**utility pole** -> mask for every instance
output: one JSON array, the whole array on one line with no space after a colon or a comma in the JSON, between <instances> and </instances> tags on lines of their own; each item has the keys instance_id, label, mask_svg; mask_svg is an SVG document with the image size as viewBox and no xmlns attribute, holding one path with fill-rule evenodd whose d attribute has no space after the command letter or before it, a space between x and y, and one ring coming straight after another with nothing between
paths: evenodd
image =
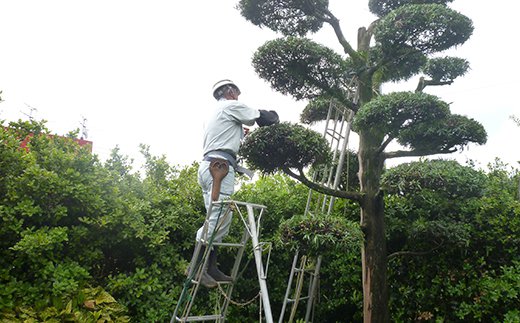
<instances>
[{"instance_id":1,"label":"utility pole","mask_svg":"<svg viewBox=\"0 0 520 323\"><path fill-rule=\"evenodd\" d=\"M85 141L88 137L88 132L86 124L87 124L87 120L86 117L82 116L81 117L82 119L80 123L81 127L81 134L80 139L85 139Z\"/></svg>"},{"instance_id":2,"label":"utility pole","mask_svg":"<svg viewBox=\"0 0 520 323\"><path fill-rule=\"evenodd\" d=\"M28 109L29 109L29 113L25 113L24 111L19 111L23 114L27 117L28 117L30 121L33 121L34 119L33 113L38 111L37 109L33 107L26 103L25 104Z\"/></svg>"}]
</instances>

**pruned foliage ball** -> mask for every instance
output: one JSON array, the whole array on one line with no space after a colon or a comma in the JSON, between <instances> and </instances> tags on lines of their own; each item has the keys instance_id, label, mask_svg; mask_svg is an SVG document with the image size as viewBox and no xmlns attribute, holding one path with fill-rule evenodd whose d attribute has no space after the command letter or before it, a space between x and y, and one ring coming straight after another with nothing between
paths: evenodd
<instances>
[{"instance_id":1,"label":"pruned foliage ball","mask_svg":"<svg viewBox=\"0 0 520 323\"><path fill-rule=\"evenodd\" d=\"M282 222L278 232L278 241L282 247L287 248L293 251L298 250L303 254L314 256L321 255L332 251L339 250L343 251L348 250L359 250L363 240L363 235L358 222L348 222L345 218L321 213L317 214L309 214L305 215L296 215Z\"/></svg>"},{"instance_id":2,"label":"pruned foliage ball","mask_svg":"<svg viewBox=\"0 0 520 323\"><path fill-rule=\"evenodd\" d=\"M442 119L448 116L450 113L448 104L439 99L438 97L424 93L408 92L395 92L387 95L383 95L373 100L366 104L358 111L353 124L356 131L361 131L366 128L376 128L396 138L402 130L412 127L418 123Z\"/></svg>"},{"instance_id":3,"label":"pruned foliage ball","mask_svg":"<svg viewBox=\"0 0 520 323\"><path fill-rule=\"evenodd\" d=\"M338 98L347 97L345 87L348 82L348 64L343 58L331 49L305 38L288 37L268 41L258 49L253 58L253 65L256 72L260 77L269 82L272 88L284 94L290 94L297 100L314 98L325 94L329 96Z\"/></svg>"},{"instance_id":4,"label":"pruned foliage ball","mask_svg":"<svg viewBox=\"0 0 520 323\"><path fill-rule=\"evenodd\" d=\"M328 8L328 0L288 0L284 1L272 0L241 0L237 6L243 16L255 25L261 27L267 27L276 32L280 32L286 36L293 35L303 36L310 32L316 32L322 27L323 23L320 12Z\"/></svg>"},{"instance_id":5,"label":"pruned foliage ball","mask_svg":"<svg viewBox=\"0 0 520 323\"><path fill-rule=\"evenodd\" d=\"M377 25L374 31L374 35L378 43L388 50L401 47L404 45L414 48L426 54L439 52L464 43L471 35L473 31L473 25L471 20L465 16L443 5L437 4L423 4L421 5L409 5L400 7L392 11L381 20Z\"/></svg>"},{"instance_id":6,"label":"pruned foliage ball","mask_svg":"<svg viewBox=\"0 0 520 323\"><path fill-rule=\"evenodd\" d=\"M330 99L317 98L316 99L310 100L300 115L300 121L305 124L313 124L317 122L326 120L328 113L330 105Z\"/></svg>"},{"instance_id":7,"label":"pruned foliage ball","mask_svg":"<svg viewBox=\"0 0 520 323\"><path fill-rule=\"evenodd\" d=\"M345 191L359 191L360 186L359 181L358 175L359 169L359 162L358 157L356 152L350 149L346 149L345 154L343 160L342 170L340 175L340 179L338 183L338 189ZM328 179L330 175L330 169L336 170L339 163L339 157L341 153L338 149L336 153L337 158L330 164L326 168L322 167L317 167L311 169L309 174L314 178L319 179L324 181ZM332 176L332 181L336 182L335 181L335 172Z\"/></svg>"},{"instance_id":8,"label":"pruned foliage ball","mask_svg":"<svg viewBox=\"0 0 520 323\"><path fill-rule=\"evenodd\" d=\"M482 124L473 119L459 115L450 115L444 118L425 123L418 123L404 129L398 135L397 140L400 144L426 153L444 153L453 152L455 147L461 148L472 142L479 144L485 144L487 140L487 134Z\"/></svg>"},{"instance_id":9,"label":"pruned foliage ball","mask_svg":"<svg viewBox=\"0 0 520 323\"><path fill-rule=\"evenodd\" d=\"M382 183L386 193L399 195L420 194L425 190L429 190L434 191L443 196L451 198L464 198L479 197L483 195L486 182L486 176L483 172L475 170L468 166L464 166L453 160L442 160L427 160L401 164L388 170L383 174Z\"/></svg>"},{"instance_id":10,"label":"pruned foliage ball","mask_svg":"<svg viewBox=\"0 0 520 323\"><path fill-rule=\"evenodd\" d=\"M380 65L376 77L378 77L380 82L384 82L391 81L395 82L400 81L407 80L420 72L422 67L427 63L427 57L420 51L409 46L403 46L400 48L392 48L389 52L387 48L383 48L380 44L370 49L370 55L371 65Z\"/></svg>"},{"instance_id":11,"label":"pruned foliage ball","mask_svg":"<svg viewBox=\"0 0 520 323\"><path fill-rule=\"evenodd\" d=\"M299 125L285 122L278 124L259 128L248 135L245 139L240 150L240 156L244 158L250 168L261 171L265 173L272 173L281 170L285 168L302 169L309 166L328 163L331 160L329 144L323 136L316 132Z\"/></svg>"},{"instance_id":12,"label":"pruned foliage ball","mask_svg":"<svg viewBox=\"0 0 520 323\"><path fill-rule=\"evenodd\" d=\"M409 4L430 4L428 3L446 4L451 2L454 0L369 0L369 8L371 12L380 17L384 16L393 10L402 6Z\"/></svg>"},{"instance_id":13,"label":"pruned foliage ball","mask_svg":"<svg viewBox=\"0 0 520 323\"><path fill-rule=\"evenodd\" d=\"M332 99L325 97L320 97L315 99L309 101L309 102L300 115L300 121L305 124L314 124L318 122L327 120L327 118L341 120L343 116L346 118L348 114L349 109L338 102Z\"/></svg>"},{"instance_id":14,"label":"pruned foliage ball","mask_svg":"<svg viewBox=\"0 0 520 323\"><path fill-rule=\"evenodd\" d=\"M464 75L468 71L469 67L469 62L463 58L453 57L440 57L438 58L433 58L428 61L423 68L423 72L430 77L435 81L452 81L456 78Z\"/></svg>"}]
</instances>

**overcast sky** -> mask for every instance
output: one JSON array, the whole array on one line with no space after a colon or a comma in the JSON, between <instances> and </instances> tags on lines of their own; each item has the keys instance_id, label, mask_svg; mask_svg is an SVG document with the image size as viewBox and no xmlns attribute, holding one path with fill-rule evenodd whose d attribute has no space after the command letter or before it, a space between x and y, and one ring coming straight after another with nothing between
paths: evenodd
<instances>
[{"instance_id":1,"label":"overcast sky","mask_svg":"<svg viewBox=\"0 0 520 323\"><path fill-rule=\"evenodd\" d=\"M277 110L282 121L296 121L306 102L294 100L272 91L267 83L257 77L251 65L251 58L256 49L266 41L278 36L267 29L259 29L243 19L235 8L237 0L198 0L182 1L160 0L92 0L86 1L64 0L5 0L0 2L0 88L4 102L0 103L0 120L26 119L31 112L34 118L48 120L48 126L53 133L63 134L80 127L82 119L86 117L87 139L93 141L95 153L104 161L117 144L123 153L139 161L138 144L149 144L154 155L165 155L171 163L184 165L200 159L201 151L203 114L212 107L211 86L221 78L232 78L242 89L241 100L253 107ZM471 157L483 166L497 156L514 166L520 158L519 140L520 130L508 117L513 114L520 115L516 97L520 72L515 43L519 4L511 0L480 1L456 0L450 6L473 20L475 31L470 41L448 54L469 59L472 71L449 87L425 89L428 93L438 95L451 105L452 112L465 115L481 122L488 132L488 143L483 147L471 146L467 150L447 157L464 161ZM340 20L345 35L355 47L357 27L368 26L373 19L367 8L368 0L330 1L332 11ZM331 28L327 25L312 38L336 50L340 50ZM418 79L413 79L409 84L384 86L383 91L414 90Z\"/></svg>"}]
</instances>

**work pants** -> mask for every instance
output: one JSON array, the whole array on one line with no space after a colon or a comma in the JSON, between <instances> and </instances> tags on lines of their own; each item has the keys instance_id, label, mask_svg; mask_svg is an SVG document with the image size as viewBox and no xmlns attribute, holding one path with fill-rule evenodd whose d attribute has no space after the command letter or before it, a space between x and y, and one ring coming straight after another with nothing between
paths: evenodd
<instances>
[{"instance_id":1,"label":"work pants","mask_svg":"<svg viewBox=\"0 0 520 323\"><path fill-rule=\"evenodd\" d=\"M212 242L222 242L222 240L228 233L230 228L232 217L231 212L226 212L226 205L222 209L220 205L211 205L211 198L213 179L210 173L209 167L210 163L209 161L201 161L198 171L198 182L202 189L205 206L207 211L211 209L211 213L208 219L208 225L207 236L203 237L204 225L197 231L196 240L198 241L202 238L207 241L210 239L211 235L216 232ZM218 200L222 200L229 199L234 192L235 173L233 168L230 164L228 174L223 179L221 183L220 194Z\"/></svg>"}]
</instances>

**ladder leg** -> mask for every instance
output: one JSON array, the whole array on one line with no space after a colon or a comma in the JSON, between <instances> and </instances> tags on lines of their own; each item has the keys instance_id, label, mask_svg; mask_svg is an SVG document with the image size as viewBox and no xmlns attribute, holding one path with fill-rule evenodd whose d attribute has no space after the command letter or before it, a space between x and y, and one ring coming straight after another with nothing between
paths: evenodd
<instances>
[{"instance_id":1,"label":"ladder leg","mask_svg":"<svg viewBox=\"0 0 520 323\"><path fill-rule=\"evenodd\" d=\"M234 264L231 272L231 276L233 281L228 287L226 292L226 296L223 301L221 308L222 308L222 319L218 322L224 322L227 312L228 307L230 302L230 298L235 285L238 274L239 269L244 252L246 244L249 239L249 234L246 227L244 231L241 242L242 246L238 250L236 255Z\"/></svg>"},{"instance_id":2,"label":"ladder leg","mask_svg":"<svg viewBox=\"0 0 520 323\"><path fill-rule=\"evenodd\" d=\"M289 276L288 283L282 307L281 313L279 319L278 323L282 323L285 313L286 308L289 298L290 292L292 287L292 283L296 266L298 258L299 252L299 250L297 250L294 255L293 262L291 267L291 271Z\"/></svg>"},{"instance_id":3,"label":"ladder leg","mask_svg":"<svg viewBox=\"0 0 520 323\"><path fill-rule=\"evenodd\" d=\"M259 248L259 244L256 224L254 216L254 211L252 205L247 205L248 217L248 222L249 222L251 238L253 246L253 250L256 264L259 284L260 286L262 302L263 302L265 318L267 323L273 323L271 308L269 298L264 270L262 262L262 253Z\"/></svg>"},{"instance_id":4,"label":"ladder leg","mask_svg":"<svg viewBox=\"0 0 520 323\"><path fill-rule=\"evenodd\" d=\"M310 322L310 318L311 312L314 306L317 289L317 284L318 286L320 267L321 267L322 255L318 256L318 257L313 276L310 289L308 302L307 303L307 307L306 311L305 322Z\"/></svg>"},{"instance_id":5,"label":"ladder leg","mask_svg":"<svg viewBox=\"0 0 520 323\"><path fill-rule=\"evenodd\" d=\"M199 287L198 283L191 287L188 286L192 284L192 280L194 277L196 281L199 281L202 274L203 268L207 260L207 256L208 250L205 250L205 253L199 263L199 254L201 251L202 243L197 241L192 258L192 261L188 270L187 277L184 283L183 288L170 323L172 323L179 318L182 320L186 318L189 314Z\"/></svg>"},{"instance_id":6,"label":"ladder leg","mask_svg":"<svg viewBox=\"0 0 520 323\"><path fill-rule=\"evenodd\" d=\"M303 256L302 255L300 264L298 270L297 279L295 289L295 294L291 309L290 317L288 322L292 323L295 317L296 313L299 303L302 298L301 295L301 291L303 287L305 278L307 263L307 256Z\"/></svg>"}]
</instances>

